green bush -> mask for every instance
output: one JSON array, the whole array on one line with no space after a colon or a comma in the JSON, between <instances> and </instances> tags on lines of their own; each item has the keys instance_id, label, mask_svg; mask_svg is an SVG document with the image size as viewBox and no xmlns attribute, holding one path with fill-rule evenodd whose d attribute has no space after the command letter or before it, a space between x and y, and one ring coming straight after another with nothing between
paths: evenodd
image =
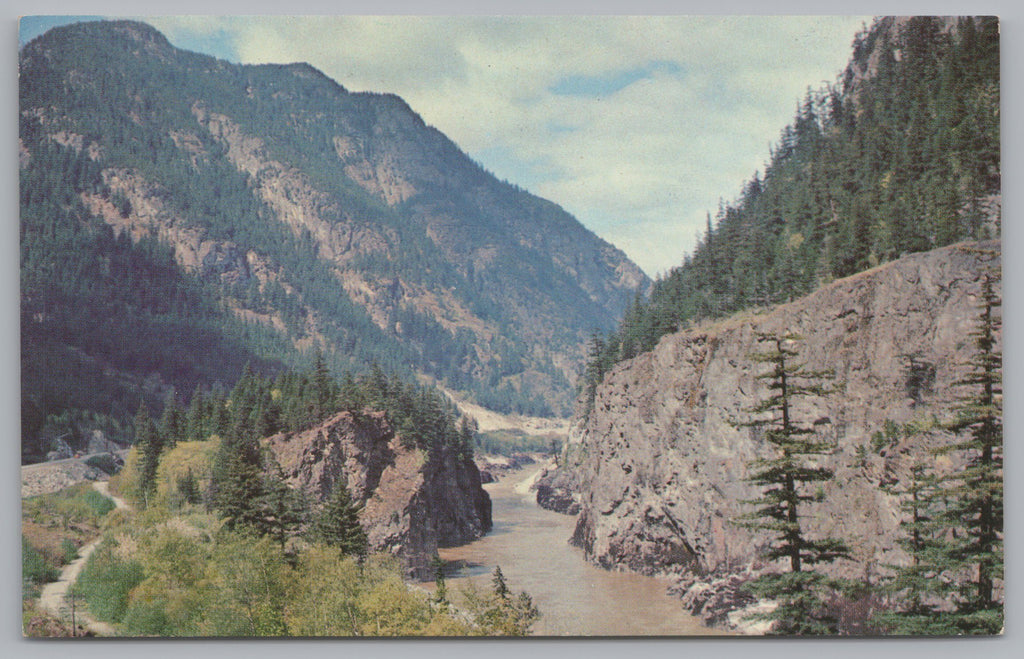
<instances>
[{"instance_id":1,"label":"green bush","mask_svg":"<svg viewBox=\"0 0 1024 659\"><path fill-rule=\"evenodd\" d=\"M70 563L78 557L78 547L75 542L68 538L64 538L61 543L61 551L63 559L63 563L66 564Z\"/></svg>"},{"instance_id":2,"label":"green bush","mask_svg":"<svg viewBox=\"0 0 1024 659\"><path fill-rule=\"evenodd\" d=\"M138 601L132 603L124 617L124 622L127 635L132 636L173 636L174 632L167 615L162 602L154 602Z\"/></svg>"},{"instance_id":3,"label":"green bush","mask_svg":"<svg viewBox=\"0 0 1024 659\"><path fill-rule=\"evenodd\" d=\"M59 576L59 571L47 563L43 555L30 544L23 535L22 542L23 584L27 587L34 585L39 585L57 580Z\"/></svg>"},{"instance_id":4,"label":"green bush","mask_svg":"<svg viewBox=\"0 0 1024 659\"><path fill-rule=\"evenodd\" d=\"M82 499L96 517L102 517L117 507L112 499L102 494L94 489L90 489L82 494Z\"/></svg>"},{"instance_id":5,"label":"green bush","mask_svg":"<svg viewBox=\"0 0 1024 659\"><path fill-rule=\"evenodd\" d=\"M113 551L114 543L104 542L93 552L82 571L74 588L87 602L90 612L98 619L110 622L121 622L128 608L129 592L144 579L144 569L138 561L120 559Z\"/></svg>"},{"instance_id":6,"label":"green bush","mask_svg":"<svg viewBox=\"0 0 1024 659\"><path fill-rule=\"evenodd\" d=\"M98 525L101 518L115 508L113 501L96 490L88 483L83 483L56 492L30 497L23 500L22 510L24 517L40 523L55 517L61 519L66 527L69 522Z\"/></svg>"},{"instance_id":7,"label":"green bush","mask_svg":"<svg viewBox=\"0 0 1024 659\"><path fill-rule=\"evenodd\" d=\"M108 454L92 456L85 461L86 464L102 471L109 475L113 475L119 471L120 466L113 456Z\"/></svg>"}]
</instances>

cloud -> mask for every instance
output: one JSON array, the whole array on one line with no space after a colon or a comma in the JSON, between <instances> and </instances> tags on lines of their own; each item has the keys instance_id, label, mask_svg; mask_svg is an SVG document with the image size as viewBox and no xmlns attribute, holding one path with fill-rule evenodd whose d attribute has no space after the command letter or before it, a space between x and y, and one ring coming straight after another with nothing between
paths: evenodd
<instances>
[{"instance_id":1,"label":"cloud","mask_svg":"<svg viewBox=\"0 0 1024 659\"><path fill-rule=\"evenodd\" d=\"M761 169L782 128L790 122L808 87L815 89L834 80L849 58L852 39L867 17L699 16L463 17L338 17L297 17L147 18L175 44L208 44L205 49L237 62L255 63L307 61L352 91L388 91L402 96L412 108L489 170L565 207L587 226L622 249L651 275L678 264L722 198L732 201L755 170Z\"/></svg>"}]
</instances>

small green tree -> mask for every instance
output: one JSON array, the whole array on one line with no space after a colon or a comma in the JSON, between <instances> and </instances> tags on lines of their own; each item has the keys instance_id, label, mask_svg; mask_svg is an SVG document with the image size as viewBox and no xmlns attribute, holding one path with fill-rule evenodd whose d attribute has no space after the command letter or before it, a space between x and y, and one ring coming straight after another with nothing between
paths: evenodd
<instances>
[{"instance_id":1,"label":"small green tree","mask_svg":"<svg viewBox=\"0 0 1024 659\"><path fill-rule=\"evenodd\" d=\"M434 572L435 582L435 592L432 600L440 607L447 610L449 603L444 574L444 562L436 552L432 559L431 564Z\"/></svg>"},{"instance_id":2,"label":"small green tree","mask_svg":"<svg viewBox=\"0 0 1024 659\"><path fill-rule=\"evenodd\" d=\"M359 521L359 512L361 507L354 503L343 477L335 483L330 495L320 512L315 518L312 528L312 534L315 540L340 548L344 554L361 557L366 555L368 548L367 536Z\"/></svg>"},{"instance_id":3,"label":"small green tree","mask_svg":"<svg viewBox=\"0 0 1024 659\"><path fill-rule=\"evenodd\" d=\"M773 634L835 634L837 621L824 609L823 600L828 592L843 584L820 573L805 571L805 567L830 562L849 555L844 541L832 538L810 539L806 535L800 513L801 505L815 499L816 495L807 491L807 484L823 483L833 479L833 470L815 463L814 457L830 453L832 443L817 438L814 427L794 420L792 412L793 401L801 397L821 397L830 391L823 383L828 373L807 370L797 360L796 342L801 338L797 335L759 333L757 342L769 344L768 350L750 355L755 362L768 364L771 369L757 378L768 383L769 395L749 411L756 419L740 425L763 429L765 439L774 453L769 457L756 459L750 463L748 481L764 488L760 498L745 502L757 507L754 511L738 519L737 523L747 528L768 532L775 537L763 558L770 561L787 560L789 571L779 574L765 574L751 584L751 589L760 596L775 600L779 606L764 618L774 621Z\"/></svg>"},{"instance_id":4,"label":"small green tree","mask_svg":"<svg viewBox=\"0 0 1024 659\"><path fill-rule=\"evenodd\" d=\"M523 591L513 595L506 582L500 566L496 566L492 579L492 588L490 593L482 594L471 585L463 591L467 609L473 615L475 623L484 634L495 636L524 636L529 634L533 624L541 615L530 595Z\"/></svg>"},{"instance_id":5,"label":"small green tree","mask_svg":"<svg viewBox=\"0 0 1024 659\"><path fill-rule=\"evenodd\" d=\"M141 403L134 420L135 444L140 456L139 467L139 498L144 505L148 505L156 490L156 475L163 443L156 426L149 415L148 409L144 403Z\"/></svg>"}]
</instances>

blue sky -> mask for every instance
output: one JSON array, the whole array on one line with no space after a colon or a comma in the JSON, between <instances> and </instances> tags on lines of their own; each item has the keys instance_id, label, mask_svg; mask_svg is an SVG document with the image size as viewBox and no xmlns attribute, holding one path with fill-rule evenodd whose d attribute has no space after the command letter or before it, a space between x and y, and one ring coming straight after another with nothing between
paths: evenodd
<instances>
[{"instance_id":1,"label":"blue sky","mask_svg":"<svg viewBox=\"0 0 1024 659\"><path fill-rule=\"evenodd\" d=\"M721 200L732 201L755 171L761 170L771 148L806 92L834 81L848 60L853 36L872 19L862 16L459 16L229 16L157 16L142 18L164 33L175 46L242 63L309 62L350 90L394 92L490 171L563 206L599 235L618 246L653 277L680 262ZM89 17L27 17L19 24L22 44L51 27Z\"/></svg>"}]
</instances>

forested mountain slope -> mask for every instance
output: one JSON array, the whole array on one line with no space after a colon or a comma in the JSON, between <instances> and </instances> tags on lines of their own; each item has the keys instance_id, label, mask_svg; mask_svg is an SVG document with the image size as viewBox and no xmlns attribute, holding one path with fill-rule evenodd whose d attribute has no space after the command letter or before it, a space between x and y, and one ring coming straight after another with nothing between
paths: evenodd
<instances>
[{"instance_id":1,"label":"forested mountain slope","mask_svg":"<svg viewBox=\"0 0 1024 659\"><path fill-rule=\"evenodd\" d=\"M248 361L263 370L308 363L318 347L336 370L378 363L388 370L425 374L493 409L541 414L566 413L580 344L591 331L608 331L647 277L619 251L595 236L559 207L492 177L394 95L352 93L306 64L244 66L177 49L151 27L137 22L94 22L53 29L23 47L20 59L20 115L23 401L30 432L46 416L66 410L87 410L124 418L143 396L154 403L170 385L183 392L219 381L230 387Z\"/></svg>"},{"instance_id":2,"label":"forested mountain slope","mask_svg":"<svg viewBox=\"0 0 1024 659\"><path fill-rule=\"evenodd\" d=\"M835 84L807 93L792 124L784 129L764 172L751 178L739 199L721 206L694 252L654 286L650 298L632 305L618 331L593 343L586 380L587 406L600 379L615 363L652 349L660 337L701 319L721 317L742 309L790 301L828 282L917 251L923 251L967 239L988 239L1000 236L1000 109L999 26L997 18L882 17L855 39L851 61Z\"/></svg>"}]
</instances>

